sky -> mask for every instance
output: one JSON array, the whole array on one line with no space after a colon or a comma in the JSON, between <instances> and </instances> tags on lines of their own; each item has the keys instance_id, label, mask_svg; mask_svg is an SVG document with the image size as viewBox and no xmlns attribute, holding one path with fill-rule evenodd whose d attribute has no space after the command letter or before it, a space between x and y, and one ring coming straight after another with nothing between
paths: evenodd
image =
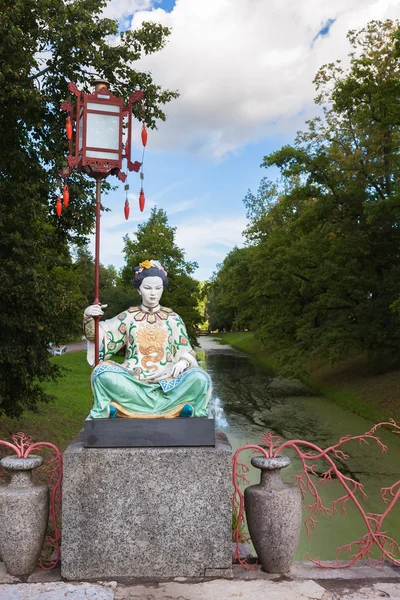
<instances>
[{"instance_id":1,"label":"sky","mask_svg":"<svg viewBox=\"0 0 400 600\"><path fill-rule=\"evenodd\" d=\"M101 263L119 268L124 265L123 235L133 236L138 224L147 220L154 205L167 211L169 225L176 227L176 244L185 250L187 260L196 261L199 266L193 275L200 280L207 280L234 246L242 246L246 219L243 199L250 188L254 194L263 176L275 179L277 172L259 167L264 156L293 141L297 130L306 129L305 121L317 114L313 79L321 65L340 59L347 66L350 46L346 36L348 30L361 28L373 19L400 19L400 0L111 0L105 9L105 16L119 19L120 30L139 28L144 21L155 21L171 28L172 32L164 49L135 63L135 68L151 72L154 82L165 88L180 91L180 98L165 105L167 120L157 124L157 130L149 130L144 162L146 207L142 214L137 204L141 184L137 173L128 173L130 217L126 222L123 210L125 195L123 183L102 202L112 210L103 214L101 226ZM133 133L138 145L132 151L132 160L141 160L140 129L139 124Z\"/></svg>"}]
</instances>

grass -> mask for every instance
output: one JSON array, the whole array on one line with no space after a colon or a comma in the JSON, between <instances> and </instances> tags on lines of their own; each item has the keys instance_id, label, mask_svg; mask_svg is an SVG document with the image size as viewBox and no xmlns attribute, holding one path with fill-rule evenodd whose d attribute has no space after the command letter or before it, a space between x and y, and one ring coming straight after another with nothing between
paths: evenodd
<instances>
[{"instance_id":1,"label":"grass","mask_svg":"<svg viewBox=\"0 0 400 600\"><path fill-rule=\"evenodd\" d=\"M86 361L86 352L81 351L53 357L52 360L66 368L65 376L54 382L48 382L43 385L46 392L55 396L55 400L50 403L38 403L37 412L27 411L18 419L6 417L2 415L0 423L0 439L10 440L12 434L21 431L32 436L35 441L47 441L53 443L63 452L72 440L79 432L83 428L84 422L92 406L92 393L90 383L91 368Z\"/></svg>"},{"instance_id":2,"label":"grass","mask_svg":"<svg viewBox=\"0 0 400 600\"><path fill-rule=\"evenodd\" d=\"M374 422L392 418L400 422L400 370L377 374L372 371L365 356L359 356L333 366L321 365L312 365L310 381L304 381L342 406Z\"/></svg>"},{"instance_id":3,"label":"grass","mask_svg":"<svg viewBox=\"0 0 400 600\"><path fill-rule=\"evenodd\" d=\"M277 372L277 367L270 352L262 347L260 343L254 338L254 333L250 332L226 332L228 333L219 334L212 336L218 338L221 344L227 344L239 350L250 354L252 361L258 364L266 370L271 373Z\"/></svg>"},{"instance_id":4,"label":"grass","mask_svg":"<svg viewBox=\"0 0 400 600\"><path fill-rule=\"evenodd\" d=\"M351 360L342 362L334 366L322 365L311 365L309 377L303 378L303 382L316 391L343 407L369 420L376 422L393 418L398 421L400 420L400 371L393 371L378 375L371 372L365 357L360 356ZM251 360L264 368L266 372L280 374L274 359L273 352L263 348L255 338L253 332L230 332L217 335L222 344L228 344L235 348L251 355Z\"/></svg>"}]
</instances>

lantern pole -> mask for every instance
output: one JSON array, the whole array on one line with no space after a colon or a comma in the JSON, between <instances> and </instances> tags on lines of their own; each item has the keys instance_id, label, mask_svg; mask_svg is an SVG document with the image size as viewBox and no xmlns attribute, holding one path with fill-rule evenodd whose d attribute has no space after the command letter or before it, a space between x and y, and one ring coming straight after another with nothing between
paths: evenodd
<instances>
[{"instance_id":1,"label":"lantern pole","mask_svg":"<svg viewBox=\"0 0 400 600\"><path fill-rule=\"evenodd\" d=\"M96 176L96 210L95 233L95 266L94 299L93 304L101 305L99 296L100 292L99 288L100 284L100 219L101 197L101 182L102 178L100 174ZM99 323L101 316L94 317L95 323L95 367L99 362Z\"/></svg>"}]
</instances>

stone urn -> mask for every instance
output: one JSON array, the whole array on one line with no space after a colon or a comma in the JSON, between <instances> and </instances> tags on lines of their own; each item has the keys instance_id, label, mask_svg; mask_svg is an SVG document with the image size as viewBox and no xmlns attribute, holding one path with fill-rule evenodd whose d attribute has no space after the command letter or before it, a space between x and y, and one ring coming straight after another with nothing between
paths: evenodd
<instances>
[{"instance_id":1,"label":"stone urn","mask_svg":"<svg viewBox=\"0 0 400 600\"><path fill-rule=\"evenodd\" d=\"M47 484L36 484L32 482L31 471L43 464L43 457L34 455L22 459L16 456L5 457L0 462L0 466L11 473L11 482L7 485L0 485L0 555L9 573L13 575L27 575L35 570L45 538L47 528L49 512L49 490Z\"/></svg>"},{"instance_id":2,"label":"stone urn","mask_svg":"<svg viewBox=\"0 0 400 600\"><path fill-rule=\"evenodd\" d=\"M245 510L250 536L259 559L264 570L271 573L284 573L289 572L299 540L301 524L302 504L301 492L295 483L284 483L280 476L280 470L290 464L290 459L287 455L274 458L255 457L250 461L254 467L261 469L261 478L259 484L250 486L245 489Z\"/></svg>"}]
</instances>

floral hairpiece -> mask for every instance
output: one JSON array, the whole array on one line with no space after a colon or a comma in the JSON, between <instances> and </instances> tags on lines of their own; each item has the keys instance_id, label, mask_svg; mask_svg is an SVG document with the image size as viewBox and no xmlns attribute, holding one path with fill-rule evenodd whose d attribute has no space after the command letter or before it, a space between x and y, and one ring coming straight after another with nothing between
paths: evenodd
<instances>
[{"instance_id":1,"label":"floral hairpiece","mask_svg":"<svg viewBox=\"0 0 400 600\"><path fill-rule=\"evenodd\" d=\"M147 260L139 264L139 268L135 273L135 277L136 277L145 269L149 269L153 267L158 269L161 270L167 277L167 273L166 271L162 266L160 262L155 260Z\"/></svg>"}]
</instances>

